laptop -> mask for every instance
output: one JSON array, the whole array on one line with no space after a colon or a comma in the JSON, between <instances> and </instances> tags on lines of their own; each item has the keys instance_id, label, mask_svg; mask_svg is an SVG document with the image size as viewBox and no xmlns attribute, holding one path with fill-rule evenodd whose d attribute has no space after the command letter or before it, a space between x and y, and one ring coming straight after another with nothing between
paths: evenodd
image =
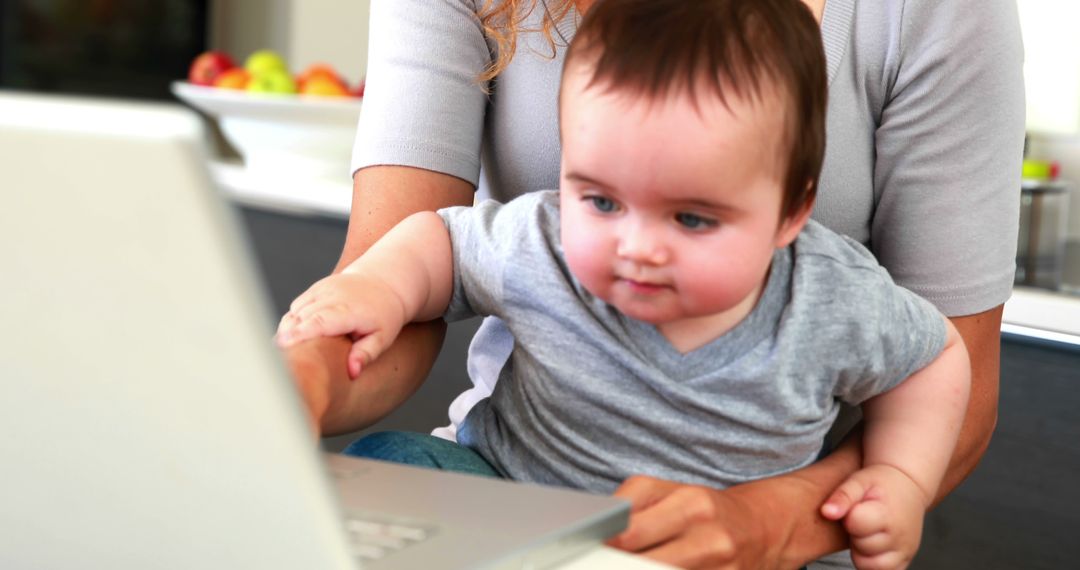
<instances>
[{"instance_id":1,"label":"laptop","mask_svg":"<svg viewBox=\"0 0 1080 570\"><path fill-rule=\"evenodd\" d=\"M206 135L197 114L180 106L0 92L0 381L0 568L189 569L503 568L554 565L624 529L629 506L621 500L578 492L328 455L320 452L298 395L271 338L276 323L233 210L208 175Z\"/></svg>"}]
</instances>

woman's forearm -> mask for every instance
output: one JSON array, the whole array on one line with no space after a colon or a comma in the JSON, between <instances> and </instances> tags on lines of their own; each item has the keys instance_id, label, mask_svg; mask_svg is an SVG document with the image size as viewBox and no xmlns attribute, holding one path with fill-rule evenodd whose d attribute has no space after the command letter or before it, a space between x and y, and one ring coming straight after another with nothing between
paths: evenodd
<instances>
[{"instance_id":1,"label":"woman's forearm","mask_svg":"<svg viewBox=\"0 0 1080 570\"><path fill-rule=\"evenodd\" d=\"M949 318L963 339L971 362L971 385L970 398L961 432L948 469L938 491L935 504L941 501L971 474L987 449L997 421L1000 363L1000 330L1003 306L1000 305L987 311L973 315Z\"/></svg>"},{"instance_id":2,"label":"woman's forearm","mask_svg":"<svg viewBox=\"0 0 1080 570\"><path fill-rule=\"evenodd\" d=\"M768 547L776 550L769 560L779 560L778 568L797 568L821 557L848 547L848 535L839 522L827 520L820 515L820 507L828 497L841 483L862 466L861 427L857 427L826 457L804 468L784 475L731 487L726 492L735 493L755 507L755 523L763 526L761 532Z\"/></svg>"},{"instance_id":3,"label":"woman's forearm","mask_svg":"<svg viewBox=\"0 0 1080 570\"><path fill-rule=\"evenodd\" d=\"M323 436L339 435L368 427L383 418L407 400L420 386L430 371L439 352L447 325L439 320L409 325L402 330L397 339L380 357L367 366L357 380L350 379L347 372L346 361L352 342L345 337L322 337L305 342L288 349L288 361L311 417Z\"/></svg>"},{"instance_id":4,"label":"woman's forearm","mask_svg":"<svg viewBox=\"0 0 1080 570\"><path fill-rule=\"evenodd\" d=\"M345 243L334 273L339 272L355 260L392 228L411 214L422 211L433 211L450 206L471 204L473 200L473 188L470 183L452 176L422 169L399 166L380 166L361 169L355 176L349 224Z\"/></svg>"}]
</instances>

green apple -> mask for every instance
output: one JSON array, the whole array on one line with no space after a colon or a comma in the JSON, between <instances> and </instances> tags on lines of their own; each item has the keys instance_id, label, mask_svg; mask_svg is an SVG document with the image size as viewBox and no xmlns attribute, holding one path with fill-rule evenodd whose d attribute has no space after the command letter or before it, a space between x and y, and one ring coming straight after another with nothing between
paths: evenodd
<instances>
[{"instance_id":1,"label":"green apple","mask_svg":"<svg viewBox=\"0 0 1080 570\"><path fill-rule=\"evenodd\" d=\"M273 50L265 49L256 51L249 55L245 62L245 69L253 75L266 71L273 70L280 70L287 71L287 66L283 58Z\"/></svg>"},{"instance_id":2,"label":"green apple","mask_svg":"<svg viewBox=\"0 0 1080 570\"><path fill-rule=\"evenodd\" d=\"M297 89L295 81L288 71L281 69L271 69L253 73L247 85L247 91L255 93L288 94L296 93Z\"/></svg>"}]
</instances>

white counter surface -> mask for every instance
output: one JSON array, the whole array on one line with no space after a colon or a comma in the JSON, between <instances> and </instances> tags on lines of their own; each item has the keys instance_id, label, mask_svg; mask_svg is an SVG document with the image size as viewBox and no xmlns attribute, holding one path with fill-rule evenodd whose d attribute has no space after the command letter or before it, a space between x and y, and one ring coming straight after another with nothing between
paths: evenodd
<instances>
[{"instance_id":1,"label":"white counter surface","mask_svg":"<svg viewBox=\"0 0 1080 570\"><path fill-rule=\"evenodd\" d=\"M281 211L303 214L312 214L347 219L351 208L352 187L346 173L342 173L341 182L316 178L292 178L280 176L268 177L251 173L238 163L215 161L210 166L212 175L221 188L240 204Z\"/></svg>"}]
</instances>

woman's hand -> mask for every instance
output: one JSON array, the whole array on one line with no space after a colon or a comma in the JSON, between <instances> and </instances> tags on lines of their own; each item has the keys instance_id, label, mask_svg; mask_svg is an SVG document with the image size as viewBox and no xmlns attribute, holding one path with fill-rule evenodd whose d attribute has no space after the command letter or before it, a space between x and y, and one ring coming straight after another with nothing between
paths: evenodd
<instances>
[{"instance_id":1,"label":"woman's hand","mask_svg":"<svg viewBox=\"0 0 1080 570\"><path fill-rule=\"evenodd\" d=\"M628 529L608 543L609 545L683 568L761 569L781 567L777 545L771 543L763 521L757 519L751 505L745 503L739 494L701 486L689 485L643 476L628 478L616 491L615 496L631 500L632 512Z\"/></svg>"},{"instance_id":2,"label":"woman's hand","mask_svg":"<svg viewBox=\"0 0 1080 570\"><path fill-rule=\"evenodd\" d=\"M315 433L322 434L323 430L322 426L330 405L332 387L335 380L333 373L335 369L344 371L346 366L331 367L331 362L339 362L344 364L351 343L343 337L323 338L297 344L283 351L285 359L301 397L302 397ZM348 382L348 379L342 378L338 382ZM340 371L339 376L345 377L345 373Z\"/></svg>"},{"instance_id":3,"label":"woman's hand","mask_svg":"<svg viewBox=\"0 0 1080 570\"><path fill-rule=\"evenodd\" d=\"M632 507L629 528L609 542L611 546L679 567L721 569L785 569L798 568L827 554L848 548L848 536L842 526L821 516L820 507L841 482L861 467L861 429L857 428L829 455L813 464L790 473L734 486L724 490L639 476L629 478L615 491L614 495L630 500Z\"/></svg>"},{"instance_id":4,"label":"woman's hand","mask_svg":"<svg viewBox=\"0 0 1080 570\"><path fill-rule=\"evenodd\" d=\"M411 324L402 329L395 344L390 347L355 380L349 378L346 363L352 344L351 340L343 336L323 337L299 343L284 350L285 359L313 423L323 437L350 433L370 426L394 410L418 389L429 372L440 349L446 326L445 321L437 320L424 323Z\"/></svg>"}]
</instances>

